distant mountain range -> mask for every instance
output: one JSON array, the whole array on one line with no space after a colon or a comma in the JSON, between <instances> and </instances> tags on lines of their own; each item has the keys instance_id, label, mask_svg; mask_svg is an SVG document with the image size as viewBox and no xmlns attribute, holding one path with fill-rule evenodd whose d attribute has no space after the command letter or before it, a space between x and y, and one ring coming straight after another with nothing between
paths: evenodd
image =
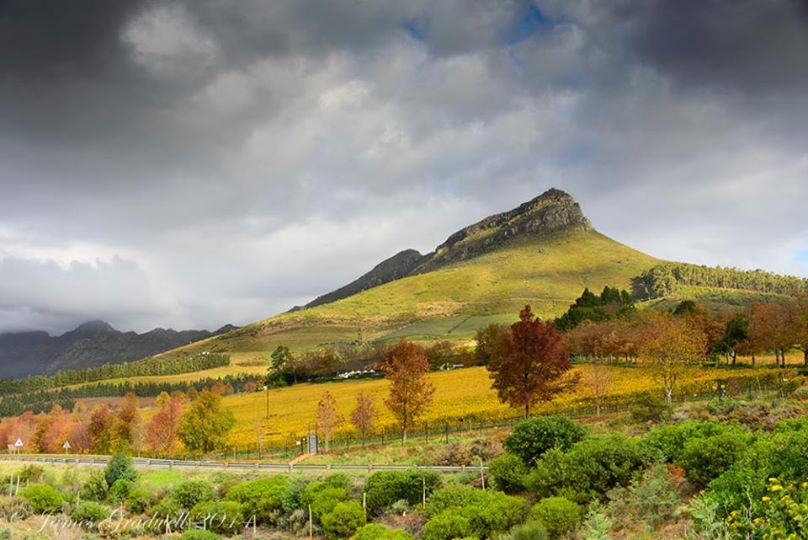
<instances>
[{"instance_id":1,"label":"distant mountain range","mask_svg":"<svg viewBox=\"0 0 808 540\"><path fill-rule=\"evenodd\" d=\"M43 373L53 373L61 370L86 368L111 363L119 363L139 359L233 330L238 327L227 325L213 332L205 330L188 330L180 331L159 328L140 334L133 332L120 332L104 321L91 321L82 324L75 329L58 336L52 336L43 331L0 333L0 378L12 378Z\"/></svg>"}]
</instances>

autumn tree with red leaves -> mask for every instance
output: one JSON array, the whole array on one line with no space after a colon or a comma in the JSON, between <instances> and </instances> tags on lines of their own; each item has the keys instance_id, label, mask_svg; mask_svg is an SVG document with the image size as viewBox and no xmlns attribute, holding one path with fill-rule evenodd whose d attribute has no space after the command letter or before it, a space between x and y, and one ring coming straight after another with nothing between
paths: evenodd
<instances>
[{"instance_id":1,"label":"autumn tree with red leaves","mask_svg":"<svg viewBox=\"0 0 808 540\"><path fill-rule=\"evenodd\" d=\"M137 396L133 393L129 392L122 398L120 409L117 414L115 425L114 444L116 450L136 450L140 442L140 413L138 408L139 404Z\"/></svg>"},{"instance_id":2,"label":"autumn tree with red leaves","mask_svg":"<svg viewBox=\"0 0 808 540\"><path fill-rule=\"evenodd\" d=\"M361 433L363 447L364 447L367 433L372 430L375 421L376 411L372 397L363 392L359 392L356 397L356 405L351 414L351 422Z\"/></svg>"},{"instance_id":3,"label":"autumn tree with red leaves","mask_svg":"<svg viewBox=\"0 0 808 540\"><path fill-rule=\"evenodd\" d=\"M106 405L98 405L91 413L87 429L91 444L91 452L98 454L108 454L113 450L115 420L114 416Z\"/></svg>"},{"instance_id":4,"label":"autumn tree with red leaves","mask_svg":"<svg viewBox=\"0 0 808 540\"><path fill-rule=\"evenodd\" d=\"M317 430L323 434L325 445L325 452L330 451L330 444L331 436L336 429L344 423L344 418L337 408L336 401L332 394L326 391L318 405L316 413Z\"/></svg>"},{"instance_id":5,"label":"autumn tree with red leaves","mask_svg":"<svg viewBox=\"0 0 808 540\"><path fill-rule=\"evenodd\" d=\"M494 382L492 386L497 391L500 401L514 407L524 408L526 418L530 416L531 407L537 403L550 401L557 395L574 387L578 381L578 377L567 375L571 367L568 353L563 343L561 334L552 324L543 322L534 316L528 304L519 314L520 320L510 326L510 332L503 341L500 354L491 359L487 367Z\"/></svg>"},{"instance_id":6,"label":"autumn tree with red leaves","mask_svg":"<svg viewBox=\"0 0 808 540\"><path fill-rule=\"evenodd\" d=\"M390 393L384 402L397 419L402 429L402 440L406 442L408 432L418 418L422 416L432 402L435 390L433 385L427 380L426 375L429 369L428 359L423 348L413 343L402 340L386 351L384 358L379 367L390 382Z\"/></svg>"},{"instance_id":7,"label":"autumn tree with red leaves","mask_svg":"<svg viewBox=\"0 0 808 540\"><path fill-rule=\"evenodd\" d=\"M182 415L182 408L180 400L175 397L169 397L167 393L163 392L157 397L156 402L159 408L157 412L148 423L146 427L146 441L152 451L171 457L177 442L177 435Z\"/></svg>"}]
</instances>

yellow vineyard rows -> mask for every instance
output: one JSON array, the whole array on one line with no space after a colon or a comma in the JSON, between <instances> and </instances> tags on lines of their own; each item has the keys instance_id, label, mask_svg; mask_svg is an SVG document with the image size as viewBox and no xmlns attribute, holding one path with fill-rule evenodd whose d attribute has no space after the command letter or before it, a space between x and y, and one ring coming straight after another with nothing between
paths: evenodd
<instances>
[{"instance_id":1,"label":"yellow vineyard rows","mask_svg":"<svg viewBox=\"0 0 808 540\"><path fill-rule=\"evenodd\" d=\"M237 424L230 436L230 444L236 446L255 445L260 432L265 440L275 441L292 440L314 427L316 405L327 390L333 395L346 422L341 429L353 431L349 419L358 393L362 391L373 397L378 414L377 426L392 426L394 419L383 403L388 391L388 381L379 379L326 383L299 384L288 387L268 390L270 417L266 420L266 392L232 395L225 398L225 404L236 416ZM518 415L520 411L515 411L498 401L485 367L474 367L454 371L429 373L429 378L436 388L433 403L422 420L436 427L445 420L467 417L482 418L500 418ZM659 389L661 395L661 387L647 370L631 367L609 367L610 396L614 397ZM718 379L763 375L771 369L739 369L731 371L705 368L691 368L682 379L683 383L707 382ZM577 389L535 409L537 413L564 407L583 398L592 397L591 389L586 383L588 372L593 369L591 365L581 365L573 368L583 376Z\"/></svg>"}]
</instances>

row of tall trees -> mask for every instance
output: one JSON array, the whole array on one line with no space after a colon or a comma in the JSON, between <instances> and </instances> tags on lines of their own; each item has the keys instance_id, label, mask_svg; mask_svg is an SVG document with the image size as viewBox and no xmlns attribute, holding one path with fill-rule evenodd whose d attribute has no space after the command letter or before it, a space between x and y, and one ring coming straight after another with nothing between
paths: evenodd
<instances>
[{"instance_id":1,"label":"row of tall trees","mask_svg":"<svg viewBox=\"0 0 808 540\"><path fill-rule=\"evenodd\" d=\"M29 410L36 413L49 411L56 403L66 409L72 409L76 400L83 398L98 397L122 397L130 393L140 397L156 397L163 393L171 394L180 392L194 396L205 389L211 389L222 395L245 392L254 392L264 385L264 377L258 374L228 374L223 377L198 379L193 381L159 382L143 382L97 383L4 396L0 402L0 417L14 416Z\"/></svg>"},{"instance_id":2,"label":"row of tall trees","mask_svg":"<svg viewBox=\"0 0 808 540\"><path fill-rule=\"evenodd\" d=\"M201 353L190 355L184 355L166 358L149 358L137 361L117 364L107 364L96 367L79 370L64 370L51 375L36 375L18 379L0 379L0 396L4 396L62 387L70 385L92 382L108 379L127 378L138 376L155 376L180 374L229 365L230 359L228 355L212 353Z\"/></svg>"},{"instance_id":3,"label":"row of tall trees","mask_svg":"<svg viewBox=\"0 0 808 540\"><path fill-rule=\"evenodd\" d=\"M233 413L223 407L221 395L211 390L204 390L191 400L179 392L172 395L161 393L155 401L156 413L145 422L140 413L138 396L128 393L115 408L105 403L88 410L79 402L71 412L56 404L49 412L37 414L28 411L18 416L6 418L0 424L0 446L13 445L19 438L23 443L24 451L46 453L61 453L66 451L105 454L121 451L132 453L146 452L154 455L171 457L180 444L189 452L203 454L223 448L230 431L235 424Z\"/></svg>"},{"instance_id":4,"label":"row of tall trees","mask_svg":"<svg viewBox=\"0 0 808 540\"><path fill-rule=\"evenodd\" d=\"M670 314L647 310L621 319L603 322L583 324L565 333L565 342L572 355L590 359L636 361L643 352L653 334L651 330L668 318L670 324L677 324L681 340L694 339L698 345L698 354L692 354L691 361L698 362L724 363L735 365L739 357L748 357L752 365L756 365L758 356L769 353L774 355L776 366L785 367L787 351L797 348L803 352L805 365L808 365L808 297L800 297L790 302L769 302L757 303L732 311L714 311L693 301L683 301Z\"/></svg>"},{"instance_id":5,"label":"row of tall trees","mask_svg":"<svg viewBox=\"0 0 808 540\"><path fill-rule=\"evenodd\" d=\"M761 270L747 271L732 268L712 267L683 263L663 263L644 272L637 281L638 286L644 289L645 296L655 298L666 296L674 292L682 285L699 286L745 290L786 295L795 295L808 293L808 279L792 276L779 275Z\"/></svg>"},{"instance_id":6,"label":"row of tall trees","mask_svg":"<svg viewBox=\"0 0 808 540\"><path fill-rule=\"evenodd\" d=\"M396 419L402 431L402 439L406 442L409 431L428 409L433 400L435 388L428 380L429 362L425 348L417 344L403 340L386 349L382 360L378 366L390 383L388 396L384 399L384 403ZM325 392L322 399L318 404L315 415L318 432L323 436L325 451L329 450L332 434L345 423L345 418L338 410L336 401L330 392ZM376 424L377 410L371 396L360 392L356 397L356 404L350 415L350 421L361 434L363 441Z\"/></svg>"},{"instance_id":7,"label":"row of tall trees","mask_svg":"<svg viewBox=\"0 0 808 540\"><path fill-rule=\"evenodd\" d=\"M528 417L531 407L539 402L548 401L578 384L580 378L570 375L570 355L585 357L595 362L585 372L587 385L592 391L596 402L606 394L610 381L608 364L617 361L630 361L646 368L662 386L666 400L671 401L675 389L690 366L711 362L719 363L722 358L734 365L739 354L749 355L754 365L756 355L774 352L777 366L785 367L786 352L797 347L803 351L805 365L808 366L808 296L801 296L790 302L757 303L735 312L715 312L692 301L681 302L672 312L652 310L626 312L619 317L598 321L586 320L562 335L556 324L538 320L527 305L520 315L520 320L510 326L492 324L477 333L477 358L487 365L500 400L522 409Z\"/></svg>"}]
</instances>

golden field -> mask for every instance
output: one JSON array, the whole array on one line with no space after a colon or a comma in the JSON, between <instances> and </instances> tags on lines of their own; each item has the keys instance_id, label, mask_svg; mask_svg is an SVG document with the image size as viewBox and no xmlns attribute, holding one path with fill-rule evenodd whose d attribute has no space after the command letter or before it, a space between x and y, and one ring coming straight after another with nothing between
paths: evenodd
<instances>
[{"instance_id":1,"label":"golden field","mask_svg":"<svg viewBox=\"0 0 808 540\"><path fill-rule=\"evenodd\" d=\"M352 430L348 420L357 395L361 390L373 397L378 413L377 425L393 426L394 419L382 402L387 394L388 382L382 379L301 384L269 390L270 418L265 421L266 401L265 391L224 397L224 404L236 414L237 424L230 436L230 444L236 446L255 445L259 431L263 433L265 440L279 441L292 439L304 435L315 422L315 411L317 404L327 390L333 395L340 411L346 420L342 430ZM432 372L428 376L436 390L433 404L422 420L438 427L443 421L464 418L499 418L516 416L520 413L499 402L486 370L481 366L445 372ZM611 397L624 396L657 389L661 392L661 387L647 370L635 367L616 367L608 367ZM761 376L775 370L766 368L732 370L703 368L692 368L681 378L682 384L751 376ZM571 405L575 401L592 397L591 390L586 383L587 375L593 366L584 364L575 367L574 372L582 373L582 381L575 390L549 403L534 408L536 414Z\"/></svg>"}]
</instances>

